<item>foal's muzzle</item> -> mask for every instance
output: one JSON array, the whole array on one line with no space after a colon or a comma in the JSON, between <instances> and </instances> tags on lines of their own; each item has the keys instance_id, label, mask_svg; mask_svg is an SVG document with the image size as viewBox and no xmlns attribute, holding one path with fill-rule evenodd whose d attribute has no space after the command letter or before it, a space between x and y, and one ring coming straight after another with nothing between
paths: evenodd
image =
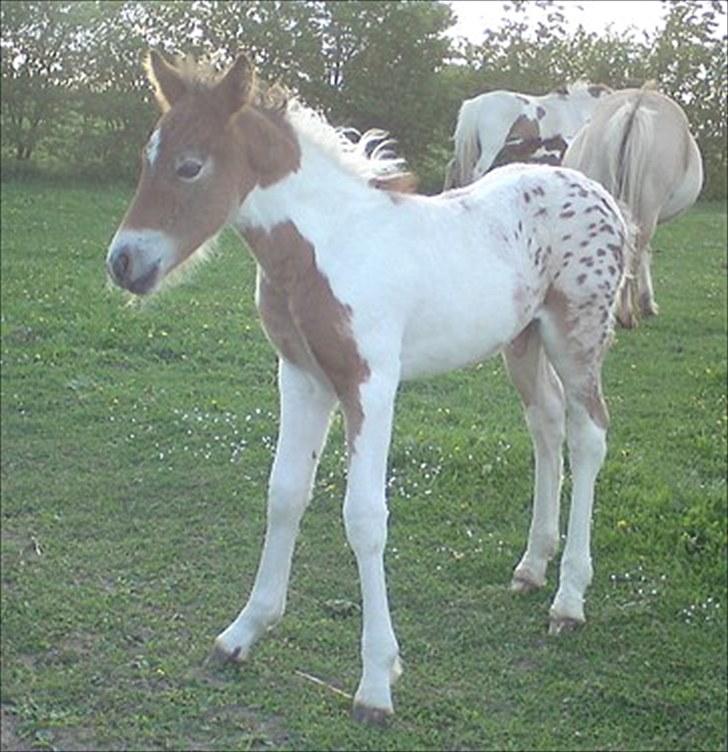
<instances>
[{"instance_id":1,"label":"foal's muzzle","mask_svg":"<svg viewBox=\"0 0 728 752\"><path fill-rule=\"evenodd\" d=\"M117 285L135 294L142 295L149 293L156 284L160 268L161 261L157 261L146 269L138 270L139 262L135 263L133 251L125 245L111 253L107 261L107 271Z\"/></svg>"},{"instance_id":2,"label":"foal's muzzle","mask_svg":"<svg viewBox=\"0 0 728 752\"><path fill-rule=\"evenodd\" d=\"M166 237L154 231L120 231L112 242L106 260L107 273L117 285L137 295L143 295L152 292L162 275L163 259L169 255L169 243Z\"/></svg>"}]
</instances>

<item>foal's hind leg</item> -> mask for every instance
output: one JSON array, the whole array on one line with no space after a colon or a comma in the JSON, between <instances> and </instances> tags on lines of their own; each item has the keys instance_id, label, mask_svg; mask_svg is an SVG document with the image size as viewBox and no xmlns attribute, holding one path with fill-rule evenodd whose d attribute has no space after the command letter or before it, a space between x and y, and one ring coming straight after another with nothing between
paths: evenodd
<instances>
[{"instance_id":1,"label":"foal's hind leg","mask_svg":"<svg viewBox=\"0 0 728 752\"><path fill-rule=\"evenodd\" d=\"M545 355L537 322L533 321L509 346L504 353L508 372L523 401L526 420L534 445L535 476L533 512L526 551L514 571L511 587L514 591L525 592L543 586L546 581L546 570L549 561L557 552L559 536L559 505L563 466L563 444L565 433L565 404L562 385Z\"/></svg>"},{"instance_id":2,"label":"foal's hind leg","mask_svg":"<svg viewBox=\"0 0 728 752\"><path fill-rule=\"evenodd\" d=\"M572 495L566 543L561 562L559 587L550 611L551 632L556 633L584 622L584 594L592 578L590 539L595 482L606 453L606 434L608 416L601 389L601 363L609 328L606 301L601 313L596 303L592 309L583 310L578 318L572 318L568 305L562 300L555 308L545 310L541 323L541 331L546 351L564 386L567 408L567 440L572 478Z\"/></svg>"},{"instance_id":3,"label":"foal's hind leg","mask_svg":"<svg viewBox=\"0 0 728 752\"><path fill-rule=\"evenodd\" d=\"M235 620L216 638L216 648L219 654L232 660L243 660L256 640L279 620L284 612L293 551L300 521L310 497L314 477L336 399L332 393L298 368L282 360L279 371L279 383L281 410L278 443L269 483L267 530L258 572L248 602Z\"/></svg>"}]
</instances>

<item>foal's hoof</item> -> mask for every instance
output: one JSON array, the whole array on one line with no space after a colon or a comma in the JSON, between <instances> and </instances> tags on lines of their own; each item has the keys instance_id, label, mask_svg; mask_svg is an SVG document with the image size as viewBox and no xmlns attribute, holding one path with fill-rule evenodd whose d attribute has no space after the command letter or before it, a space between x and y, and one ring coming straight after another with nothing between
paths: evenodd
<instances>
[{"instance_id":1,"label":"foal's hoof","mask_svg":"<svg viewBox=\"0 0 728 752\"><path fill-rule=\"evenodd\" d=\"M234 664L240 664L246 659L247 655L239 646L230 651L217 640L208 661L213 664L222 665L231 663Z\"/></svg>"},{"instance_id":2,"label":"foal's hoof","mask_svg":"<svg viewBox=\"0 0 728 752\"><path fill-rule=\"evenodd\" d=\"M510 587L511 591L522 594L527 594L539 590L543 584L539 584L528 578L522 575L514 575L511 582Z\"/></svg>"},{"instance_id":3,"label":"foal's hoof","mask_svg":"<svg viewBox=\"0 0 728 752\"><path fill-rule=\"evenodd\" d=\"M355 722L378 727L384 727L388 726L394 712L388 709L371 707L358 703L354 703L352 710L352 717Z\"/></svg>"},{"instance_id":4,"label":"foal's hoof","mask_svg":"<svg viewBox=\"0 0 728 752\"><path fill-rule=\"evenodd\" d=\"M550 621L549 630L549 635L556 636L572 632L583 626L584 622L573 618L565 617L552 617Z\"/></svg>"}]
</instances>

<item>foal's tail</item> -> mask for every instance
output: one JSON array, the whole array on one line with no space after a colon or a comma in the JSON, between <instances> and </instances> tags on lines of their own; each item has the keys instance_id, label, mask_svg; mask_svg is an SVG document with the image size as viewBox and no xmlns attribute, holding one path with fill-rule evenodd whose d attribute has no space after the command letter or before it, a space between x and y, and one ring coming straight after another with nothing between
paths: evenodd
<instances>
[{"instance_id":1,"label":"foal's tail","mask_svg":"<svg viewBox=\"0 0 728 752\"><path fill-rule=\"evenodd\" d=\"M644 105L643 100L645 93L644 89L635 95L633 101L628 101L615 112L610 119L605 130L604 141L608 154L609 170L605 186L614 197L628 207L635 220L639 223L641 218L641 194L655 133L655 112Z\"/></svg>"}]
</instances>

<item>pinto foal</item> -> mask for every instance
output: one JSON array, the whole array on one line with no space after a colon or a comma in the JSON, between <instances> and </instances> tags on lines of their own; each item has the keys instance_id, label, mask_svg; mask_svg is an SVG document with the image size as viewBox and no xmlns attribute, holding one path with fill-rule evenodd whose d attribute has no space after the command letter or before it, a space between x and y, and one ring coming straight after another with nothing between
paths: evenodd
<instances>
[{"instance_id":1,"label":"pinto foal","mask_svg":"<svg viewBox=\"0 0 728 752\"><path fill-rule=\"evenodd\" d=\"M568 440L574 490L559 585L549 616L553 633L584 621L583 595L591 579L590 530L595 481L606 451L607 412L601 389L601 363L610 338L614 301L621 284L628 244L627 229L617 206L604 189L573 170L518 165L500 169L468 187L430 198L385 190L406 180L392 160L376 153L368 159L323 120L291 98L274 108L253 98L253 73L244 55L218 81L205 81L192 69L183 71L151 52L147 69L164 114L146 146L138 191L108 251L107 268L118 285L139 295L153 292L164 277L228 223L243 235L258 265L256 302L266 334L279 354L280 430L270 479L267 526L261 561L249 600L235 620L216 639L217 650L231 659L246 659L254 642L283 616L294 544L334 409L339 404L344 414L349 460L344 512L346 534L357 559L363 600L362 675L354 700L354 718L376 723L392 713L391 685L400 672L398 646L390 619L383 560L387 532L386 469L396 393L400 380L452 370L501 352L523 403L535 450L534 512L526 550L513 574L512 589L522 592L545 585L547 564L557 551L563 440Z\"/></svg>"}]
</instances>

